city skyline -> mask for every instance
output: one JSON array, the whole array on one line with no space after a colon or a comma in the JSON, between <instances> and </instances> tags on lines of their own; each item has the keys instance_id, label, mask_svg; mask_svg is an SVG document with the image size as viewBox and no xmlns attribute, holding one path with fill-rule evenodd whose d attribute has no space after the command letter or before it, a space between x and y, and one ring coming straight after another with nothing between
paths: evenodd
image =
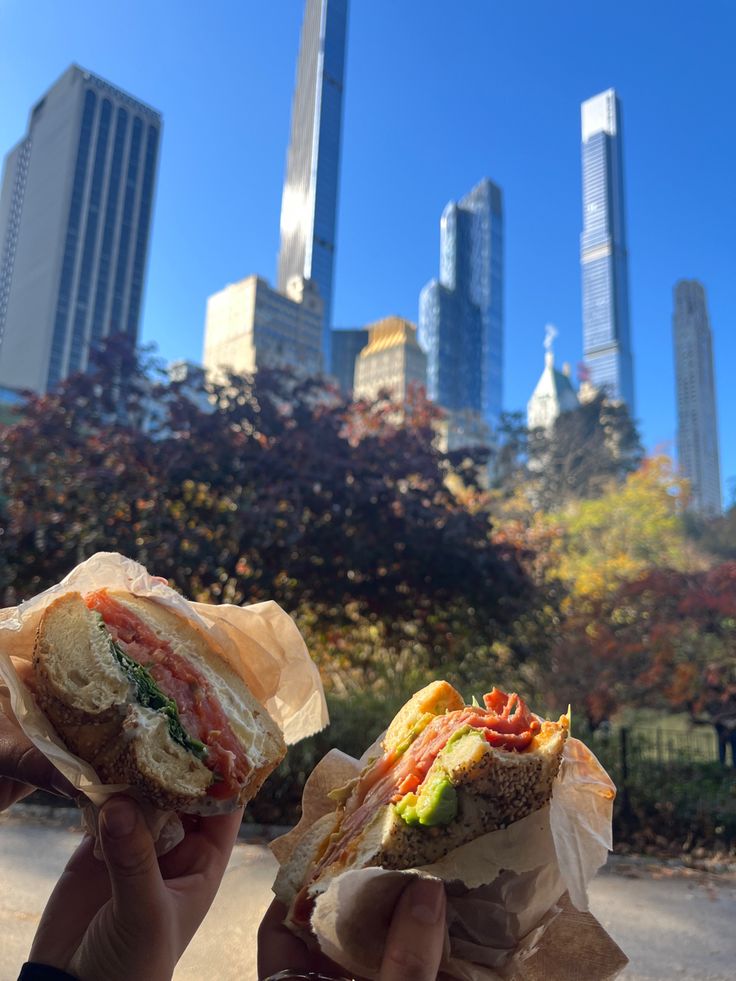
<instances>
[{"instance_id":1,"label":"city skyline","mask_svg":"<svg viewBox=\"0 0 736 981\"><path fill-rule=\"evenodd\" d=\"M631 413L635 417L635 392L631 345L623 151L623 125L621 103L613 88L584 100L581 107L582 195L583 227L580 240L583 346L583 357L591 385L607 392L611 398L625 402Z\"/></svg>"},{"instance_id":2,"label":"city skyline","mask_svg":"<svg viewBox=\"0 0 736 981\"><path fill-rule=\"evenodd\" d=\"M61 379L87 367L90 349L111 333L123 333L137 340L145 273L162 116L146 104L83 68L73 64L47 89L30 110L27 133L5 157L0 202L0 385L13 389L52 390Z\"/></svg>"},{"instance_id":3,"label":"city skyline","mask_svg":"<svg viewBox=\"0 0 736 981\"><path fill-rule=\"evenodd\" d=\"M725 70L726 38L734 17L711 6L686 31L676 18L641 15L640 8L624 2L613 23L594 10L584 28L571 13L555 17L540 4L532 34L513 13L473 2L450 15L441 4L429 2L420 23L378 1L374 11L352 10L340 220L340 268L333 309L335 325L365 324L390 311L416 320L416 295L436 263L436 219L443 205L487 171L503 186L507 216L506 279L506 406L523 407L538 376L544 322L559 324L558 358L575 364L581 359L578 242L580 223L579 103L614 84L626 107L627 211L634 354L637 372L637 412L648 449L674 449L675 418L674 383L670 330L672 283L683 275L705 282L716 336L717 374L730 372L736 354L730 281L735 256L729 232L735 197L727 176L734 160L734 137L720 123L733 95L733 78ZM302 3L286 0L278 9L227 4L225 14L182 8L174 45L161 45L170 25L168 13L131 2L131 21L118 24L83 0L67 17L42 1L43 15L33 19L11 0L2 11L6 55L0 65L0 83L11 96L0 107L0 150L9 148L21 133L27 109L72 57L164 109L167 121L142 339L157 342L164 358L199 357L205 297L250 269L268 272L279 245L274 218L279 206ZM491 65L482 55L480 37L492 23L495 34L505 39ZM721 420L732 417L736 403L728 385L717 386ZM724 487L736 470L736 450L723 439ZM679 68L697 43L697 70L684 77ZM601 33L594 59L586 54L584 39L592 31ZM545 86L544 112L531 116L529 110L540 86ZM431 69L440 57L457 69L438 78ZM466 92L483 107L482 124L475 124ZM196 57L204 70L195 79L182 65ZM132 28L136 15L150 26L144 36ZM373 71L379 57L388 71Z\"/></svg>"},{"instance_id":4,"label":"city skyline","mask_svg":"<svg viewBox=\"0 0 736 981\"><path fill-rule=\"evenodd\" d=\"M277 289L286 295L295 276L317 283L324 307L323 350L324 371L330 371L333 285L336 247L336 225L339 187L343 97L348 6L347 0L306 0L297 65L291 120L291 130L282 197L280 228L281 241L278 262Z\"/></svg>"}]
</instances>

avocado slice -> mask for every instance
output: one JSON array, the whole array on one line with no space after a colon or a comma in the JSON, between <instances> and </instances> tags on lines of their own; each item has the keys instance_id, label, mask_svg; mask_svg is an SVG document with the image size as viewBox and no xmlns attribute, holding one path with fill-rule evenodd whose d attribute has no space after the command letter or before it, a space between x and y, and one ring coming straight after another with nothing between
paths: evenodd
<instances>
[{"instance_id":1,"label":"avocado slice","mask_svg":"<svg viewBox=\"0 0 736 981\"><path fill-rule=\"evenodd\" d=\"M442 826L449 824L457 816L457 793L447 774L438 769L434 776L424 781L418 794L408 792L395 806L398 814L406 824L413 827L419 825L427 827Z\"/></svg>"},{"instance_id":2,"label":"avocado slice","mask_svg":"<svg viewBox=\"0 0 736 981\"><path fill-rule=\"evenodd\" d=\"M416 793L406 793L395 806L397 812L408 825L430 827L447 825L457 816L458 804L456 791L449 774L463 764L473 760L486 751L486 741L482 731L470 726L464 726L453 734L437 757L428 774Z\"/></svg>"},{"instance_id":3,"label":"avocado slice","mask_svg":"<svg viewBox=\"0 0 736 981\"><path fill-rule=\"evenodd\" d=\"M439 770L434 778L424 782L417 797L416 812L420 824L427 827L442 826L449 824L457 815L457 793L448 776L443 771Z\"/></svg>"},{"instance_id":4,"label":"avocado slice","mask_svg":"<svg viewBox=\"0 0 736 981\"><path fill-rule=\"evenodd\" d=\"M408 792L395 806L396 811L406 824L413 827L419 824L419 817L416 810L417 798L416 793Z\"/></svg>"}]
</instances>

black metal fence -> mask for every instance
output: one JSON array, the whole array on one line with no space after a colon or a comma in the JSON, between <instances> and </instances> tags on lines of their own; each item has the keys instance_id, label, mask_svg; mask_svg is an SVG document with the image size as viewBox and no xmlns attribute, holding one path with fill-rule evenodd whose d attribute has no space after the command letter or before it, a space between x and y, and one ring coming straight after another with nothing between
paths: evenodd
<instances>
[{"instance_id":1,"label":"black metal fence","mask_svg":"<svg viewBox=\"0 0 736 981\"><path fill-rule=\"evenodd\" d=\"M642 763L661 765L691 763L712 763L718 761L718 750L715 732L710 726L685 730L679 730L663 727L649 727L637 726L597 731L582 739L601 757L605 757L622 777Z\"/></svg>"},{"instance_id":2,"label":"black metal fence","mask_svg":"<svg viewBox=\"0 0 736 981\"><path fill-rule=\"evenodd\" d=\"M618 788L614 817L617 840L628 840L640 845L645 841L687 849L701 844L708 847L736 847L736 768L719 764L717 739L713 728L705 727L688 730L636 726L595 732L582 737L608 771Z\"/></svg>"}]
</instances>

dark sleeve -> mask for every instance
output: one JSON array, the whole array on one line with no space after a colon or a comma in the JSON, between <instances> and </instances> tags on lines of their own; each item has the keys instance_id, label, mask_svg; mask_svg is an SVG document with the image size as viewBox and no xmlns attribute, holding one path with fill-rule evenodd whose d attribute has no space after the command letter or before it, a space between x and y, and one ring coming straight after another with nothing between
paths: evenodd
<instances>
[{"instance_id":1,"label":"dark sleeve","mask_svg":"<svg viewBox=\"0 0 736 981\"><path fill-rule=\"evenodd\" d=\"M79 981L76 977L60 969L46 965L36 963L27 962L22 967L17 981Z\"/></svg>"}]
</instances>

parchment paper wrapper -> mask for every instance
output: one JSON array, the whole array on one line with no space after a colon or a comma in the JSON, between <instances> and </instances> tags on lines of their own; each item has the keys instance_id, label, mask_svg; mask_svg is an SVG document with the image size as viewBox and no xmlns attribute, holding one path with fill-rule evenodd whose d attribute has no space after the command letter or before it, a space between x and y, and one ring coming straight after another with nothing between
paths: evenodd
<instances>
[{"instance_id":1,"label":"parchment paper wrapper","mask_svg":"<svg viewBox=\"0 0 736 981\"><path fill-rule=\"evenodd\" d=\"M376 978L393 910L409 876L434 876L445 881L448 900L445 950L441 976L474 981L605 981L617 977L628 959L588 911L587 885L604 862L611 845L611 821L615 786L592 753L580 741L568 738L551 804L505 829L483 835L432 864L406 871L371 868L348 871L334 878L316 901L310 924L323 952L356 976ZM280 865L286 863L301 839L316 821L335 809L327 793L360 773L361 763L335 750L325 756L305 784L302 820L294 830L271 844Z\"/></svg>"},{"instance_id":2,"label":"parchment paper wrapper","mask_svg":"<svg viewBox=\"0 0 736 981\"><path fill-rule=\"evenodd\" d=\"M55 599L74 591L84 593L101 588L121 589L156 601L183 616L212 638L228 662L280 727L289 745L322 729L329 722L320 676L292 619L275 602L264 602L245 607L201 604L187 601L163 582L149 575L143 566L116 553L99 552L75 568L60 583L19 606L0 610L0 709L10 709L28 737L66 777L97 809L110 795L128 788L101 784L92 767L66 749L20 679L12 660L31 661L36 632L43 612ZM182 835L180 821L151 807L146 815L155 834L163 830L159 850L171 848Z\"/></svg>"}]
</instances>

